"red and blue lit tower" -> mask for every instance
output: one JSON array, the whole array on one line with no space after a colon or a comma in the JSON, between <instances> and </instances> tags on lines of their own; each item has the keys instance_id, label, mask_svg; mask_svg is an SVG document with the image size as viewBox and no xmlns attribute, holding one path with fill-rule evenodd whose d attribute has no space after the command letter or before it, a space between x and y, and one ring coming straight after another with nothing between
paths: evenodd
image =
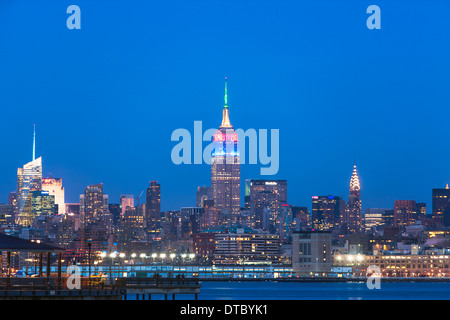
<instances>
[{"instance_id":1,"label":"red and blue lit tower","mask_svg":"<svg viewBox=\"0 0 450 320\"><path fill-rule=\"evenodd\" d=\"M212 195L214 200L214 204L218 211L225 215L229 215L228 222L234 223L240 211L240 161L238 141L238 136L230 122L229 115L229 110L227 100L227 78L225 78L225 91L223 111L223 116L221 125L213 137L214 147L211 156L211 181Z\"/></svg>"}]
</instances>

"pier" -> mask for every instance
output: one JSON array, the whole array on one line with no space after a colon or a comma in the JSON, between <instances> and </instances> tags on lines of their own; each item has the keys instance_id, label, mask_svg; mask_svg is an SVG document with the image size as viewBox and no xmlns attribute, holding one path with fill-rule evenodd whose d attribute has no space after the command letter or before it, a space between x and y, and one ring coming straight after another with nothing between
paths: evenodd
<instances>
[{"instance_id":1,"label":"pier","mask_svg":"<svg viewBox=\"0 0 450 320\"><path fill-rule=\"evenodd\" d=\"M198 279L192 278L183 278L179 277L171 278L153 278L122 278L116 279L116 283L115 286L124 292L124 299L127 299L127 294L136 295L136 300L151 300L152 295L158 294L163 295L166 301L170 296L173 301L177 297L175 296L180 294L184 295L188 294L194 296L197 301L201 286L199 284Z\"/></svg>"},{"instance_id":2,"label":"pier","mask_svg":"<svg viewBox=\"0 0 450 320\"><path fill-rule=\"evenodd\" d=\"M115 286L110 286L100 282L94 282L87 278L81 279L79 289L68 289L66 283L68 278L48 277L24 277L22 278L0 278L0 300L122 300L124 292Z\"/></svg>"}]
</instances>

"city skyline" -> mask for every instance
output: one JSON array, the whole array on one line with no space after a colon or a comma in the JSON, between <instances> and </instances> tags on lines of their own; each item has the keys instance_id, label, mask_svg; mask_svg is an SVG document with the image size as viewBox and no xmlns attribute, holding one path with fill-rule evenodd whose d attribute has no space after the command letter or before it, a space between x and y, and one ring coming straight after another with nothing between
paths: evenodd
<instances>
[{"instance_id":1,"label":"city skyline","mask_svg":"<svg viewBox=\"0 0 450 320\"><path fill-rule=\"evenodd\" d=\"M4 155L0 161L0 202L7 203L9 192L16 189L16 169L31 160L32 126L36 124L36 155L43 157L43 176L61 177L65 186L66 202L76 202L86 186L101 183L115 204L122 194L138 194L154 179L161 184L161 210L168 210L194 204L196 187L210 184L209 165L176 166L170 162L170 133L177 128L192 128L194 120L203 120L208 127L216 127L220 121L223 76L229 76L230 103L234 126L238 127L280 129L280 172L274 177L259 176L258 166L241 165L241 179L285 179L289 181L289 204L311 207L311 196L331 194L347 198L352 164L356 158L361 182L363 208L393 207L395 199L408 199L424 202L431 208L431 189L444 187L450 180L447 119L449 115L450 98L446 91L450 84L449 43L441 40L449 38L449 23L444 14L449 9L449 3L438 1L424 7L416 0L409 3L412 12L405 16L402 4L379 1L383 11L383 29L373 32L365 26L367 6L326 1L304 4L292 4L273 15L271 6L230 2L225 6L203 2L191 7L177 1L171 9L165 4L150 5L141 1L139 12L115 3L106 7L80 0L83 13L83 29L71 33L65 26L65 12L51 1L45 4L1 3L0 8L10 27L0 29L3 40L0 55L3 65L0 130ZM105 19L117 22L117 31L104 30ZM35 28L33 14L38 8L40 12L39 28ZM180 22L175 25L166 22L167 15Z\"/></svg>"},{"instance_id":2,"label":"city skyline","mask_svg":"<svg viewBox=\"0 0 450 320\"><path fill-rule=\"evenodd\" d=\"M18 170L18 183L15 190L10 192L8 195L9 198L11 192L15 192L16 194L20 194L19 189L22 188L20 183L23 170L26 168L33 166L36 161L38 161L40 183L44 183L50 184L45 188L50 188L53 184L58 183L58 187L63 191L61 196L58 192L58 197L62 197L63 200L66 195L62 183L62 177L47 176L43 173L42 156L36 159L36 129L34 124L33 127L33 138L32 161L24 165L23 169L19 166ZM373 208L371 209L384 208L381 206L363 207L361 203L361 197L360 193L361 189L361 185L359 176L357 172L357 167L354 163L350 181L350 188L348 192L349 200L348 205L355 200L352 200L355 196L354 192L356 191L357 206L359 209L358 217L363 216L365 209ZM224 130L229 129L233 130L233 127L230 122L227 101L227 80L225 77L225 104L223 110L222 124L216 134L225 134ZM316 194L312 195L309 204L303 203L287 202L291 205L302 205L311 209L310 214L313 214L314 203L318 196L326 197L331 195L334 193L325 193L320 195ZM176 208L172 208L165 210L158 209L158 212L165 211L177 210L183 207L190 207L195 205L197 201L197 196L194 190L193 202ZM113 199L111 203L120 204L123 197L133 197L131 198L133 205L135 200L134 196L138 196L138 194L125 194L121 192L116 203ZM274 180L269 178L274 176L261 176L260 178L254 179L239 177L239 181L257 181ZM432 198L429 206L427 201L418 200L418 202L426 203L426 213L431 216L431 203L433 200ZM160 199L160 185L157 180L150 180L150 187L158 185L158 199ZM77 196L77 201L65 201L66 204L80 203L79 202L80 193ZM437 189L448 189L448 183L444 186L433 187L432 190ZM246 193L245 187L240 182L239 187L242 193ZM240 208L245 208L244 198L240 199ZM53 186L52 191L44 188L42 190L50 191L52 195L56 196L56 192ZM144 188L139 195L139 199L145 191L149 192L149 188ZM396 202L400 200L397 198L392 206L385 206L390 208L394 208ZM415 201L418 199L403 199L399 201ZM233 148L236 150L238 145L236 142ZM214 181L212 180L214 169L211 173L211 182ZM31 176L35 174L30 171L29 175ZM97 184L101 184L103 190L103 181ZM202 187L201 183L197 187L198 188ZM59 209L61 214L62 211L66 209ZM218 151L223 150L219 146ZM217 156L213 154L212 159ZM215 198L213 192L212 199ZM210 185L209 188L214 189ZM23 207L22 203L19 207ZM87 185L88 189L91 186ZM61 199L58 200L61 204ZM225 122L226 127L223 126ZM312 207L310 205L312 200ZM237 141L237 135L235 141ZM359 221L361 218L357 218Z\"/></svg>"}]
</instances>

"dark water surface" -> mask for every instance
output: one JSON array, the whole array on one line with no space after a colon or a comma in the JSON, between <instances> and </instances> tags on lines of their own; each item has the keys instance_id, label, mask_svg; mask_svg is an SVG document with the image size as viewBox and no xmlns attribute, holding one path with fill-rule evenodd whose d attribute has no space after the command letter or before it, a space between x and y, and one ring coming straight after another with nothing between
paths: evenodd
<instances>
[{"instance_id":1,"label":"dark water surface","mask_svg":"<svg viewBox=\"0 0 450 320\"><path fill-rule=\"evenodd\" d=\"M199 300L309 300L409 300L450 300L450 283L427 283L423 282L411 283L385 283L381 282L381 289L368 289L365 282L359 283L310 283L298 282L294 283L290 282L201 282L201 292L198 297ZM176 300L193 300L195 295L176 295ZM164 295L152 295L152 300L159 300L164 299ZM127 299L134 300L136 297L132 295L128 295Z\"/></svg>"}]
</instances>

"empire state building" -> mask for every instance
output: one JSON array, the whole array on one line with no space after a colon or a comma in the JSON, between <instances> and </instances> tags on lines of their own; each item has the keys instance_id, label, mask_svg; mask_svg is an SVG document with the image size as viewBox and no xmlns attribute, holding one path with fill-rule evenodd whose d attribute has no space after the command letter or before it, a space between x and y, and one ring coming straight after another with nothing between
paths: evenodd
<instances>
[{"instance_id":1,"label":"empire state building","mask_svg":"<svg viewBox=\"0 0 450 320\"><path fill-rule=\"evenodd\" d=\"M238 136L230 122L229 115L229 110L227 102L227 78L225 78L225 91L222 122L221 125L214 135L213 139L214 147L212 152L211 167L211 181L212 195L214 200L214 204L217 209L225 215L230 215L227 221L235 222L240 209L240 160L238 144Z\"/></svg>"}]
</instances>

